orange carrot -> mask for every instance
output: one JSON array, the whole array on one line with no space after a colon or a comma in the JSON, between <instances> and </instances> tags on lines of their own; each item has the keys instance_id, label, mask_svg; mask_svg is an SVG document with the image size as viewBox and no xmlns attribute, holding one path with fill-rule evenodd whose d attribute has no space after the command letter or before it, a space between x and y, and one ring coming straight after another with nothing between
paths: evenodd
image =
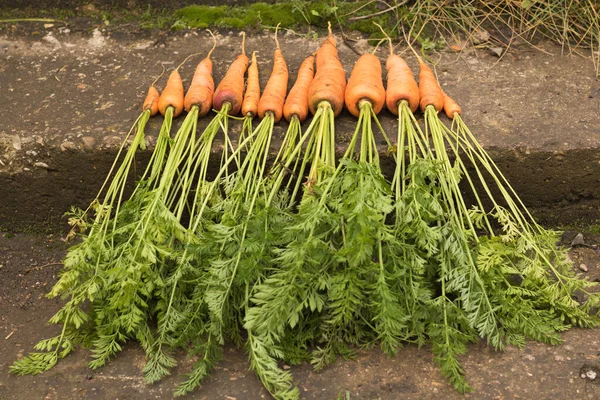
<instances>
[{"instance_id":1,"label":"orange carrot","mask_svg":"<svg viewBox=\"0 0 600 400\"><path fill-rule=\"evenodd\" d=\"M423 112L430 104L438 112L442 111L444 104L444 94L431 68L426 64L415 50L409 43L410 48L417 58L420 66L419 77L419 85L420 107Z\"/></svg>"},{"instance_id":2,"label":"orange carrot","mask_svg":"<svg viewBox=\"0 0 600 400\"><path fill-rule=\"evenodd\" d=\"M159 112L158 105L159 97L160 97L159 93L155 86L158 80L164 75L165 69L164 65L160 65L162 66L162 71L160 75L152 82L150 86L146 97L143 103L142 109L143 111L150 110L150 117L155 115Z\"/></svg>"},{"instance_id":3,"label":"orange carrot","mask_svg":"<svg viewBox=\"0 0 600 400\"><path fill-rule=\"evenodd\" d=\"M211 110L214 88L214 82L212 74L213 70L213 65L210 57L216 46L216 39L211 31L209 31L213 38L213 46L206 57L198 65L193 76L192 81L185 96L184 103L185 110L189 112L193 106L199 107L198 116L201 117L205 115Z\"/></svg>"},{"instance_id":4,"label":"orange carrot","mask_svg":"<svg viewBox=\"0 0 600 400\"><path fill-rule=\"evenodd\" d=\"M444 111L448 118L453 119L455 119L454 118L456 114L461 115L462 111L461 108L455 100L454 100L444 92L443 91L444 97L444 105L443 107Z\"/></svg>"},{"instance_id":5,"label":"orange carrot","mask_svg":"<svg viewBox=\"0 0 600 400\"><path fill-rule=\"evenodd\" d=\"M403 100L408 101L409 107L412 112L415 112L419 107L420 96L419 87L414 77L410 68L404 60L399 56L391 53L386 62L387 78L386 107L395 115L398 115L398 104Z\"/></svg>"},{"instance_id":6,"label":"orange carrot","mask_svg":"<svg viewBox=\"0 0 600 400\"><path fill-rule=\"evenodd\" d=\"M277 27L275 34L276 47L274 54L274 62L272 71L262 96L261 97L258 106L258 114L260 118L264 118L267 112L272 113L275 122L279 121L283 114L283 109L288 83L288 68L277 39Z\"/></svg>"},{"instance_id":7,"label":"orange carrot","mask_svg":"<svg viewBox=\"0 0 600 400\"><path fill-rule=\"evenodd\" d=\"M296 82L290 91L286 99L283 110L286 120L290 121L294 114L301 122L305 120L308 114L308 95L309 87L314 77L314 63L315 59L314 55L309 55L302 63L298 71Z\"/></svg>"},{"instance_id":8,"label":"orange carrot","mask_svg":"<svg viewBox=\"0 0 600 400\"><path fill-rule=\"evenodd\" d=\"M386 61L387 78L386 99L386 106L394 115L398 115L398 105L403 100L407 101L411 111L414 112L418 109L420 97L419 94L419 88L410 68L407 64L404 59L394 53L391 39L379 24L373 23L378 26L388 41L390 53Z\"/></svg>"},{"instance_id":9,"label":"orange carrot","mask_svg":"<svg viewBox=\"0 0 600 400\"><path fill-rule=\"evenodd\" d=\"M320 103L325 102L329 103L336 117L342 111L344 103L344 97L346 85L346 74L339 58L335 39L332 34L331 27L329 24L329 36L322 44L316 53L316 63L317 69L314 79L309 87L309 108L314 115Z\"/></svg>"},{"instance_id":10,"label":"orange carrot","mask_svg":"<svg viewBox=\"0 0 600 400\"><path fill-rule=\"evenodd\" d=\"M378 114L384 106L386 93L383 84L381 63L378 57L373 54L368 53L361 56L357 61L351 73L345 92L345 104L350 113L357 117L360 115L359 103L363 101L369 101L373 107L374 114Z\"/></svg>"},{"instance_id":11,"label":"orange carrot","mask_svg":"<svg viewBox=\"0 0 600 400\"><path fill-rule=\"evenodd\" d=\"M258 112L258 104L260 97L260 87L258 66L256 56L256 52L252 52L252 64L248 67L247 74L247 81L246 88L242 105L242 115L253 118Z\"/></svg>"},{"instance_id":12,"label":"orange carrot","mask_svg":"<svg viewBox=\"0 0 600 400\"><path fill-rule=\"evenodd\" d=\"M170 75L166 85L158 100L158 108L161 114L164 115L168 107L174 107L173 116L176 117L181 114L184 108L184 89L181 77L177 69L175 69Z\"/></svg>"},{"instance_id":13,"label":"orange carrot","mask_svg":"<svg viewBox=\"0 0 600 400\"><path fill-rule=\"evenodd\" d=\"M242 46L242 52L233 62L230 66L224 78L222 79L214 93L213 100L213 107L218 110L221 110L224 104L228 103L230 106L229 115L237 115L240 111L243 99L244 89L244 76L248 67L249 60L245 53L245 33L243 33Z\"/></svg>"},{"instance_id":14,"label":"orange carrot","mask_svg":"<svg viewBox=\"0 0 600 400\"><path fill-rule=\"evenodd\" d=\"M146 97L143 103L143 108L142 106L143 111L150 110L150 115L153 116L157 114L158 110L159 92L154 86L150 86Z\"/></svg>"},{"instance_id":15,"label":"orange carrot","mask_svg":"<svg viewBox=\"0 0 600 400\"><path fill-rule=\"evenodd\" d=\"M420 107L423 112L427 106L432 105L438 112L442 110L444 105L444 97L443 92L431 68L419 57L420 69L419 78Z\"/></svg>"}]
</instances>

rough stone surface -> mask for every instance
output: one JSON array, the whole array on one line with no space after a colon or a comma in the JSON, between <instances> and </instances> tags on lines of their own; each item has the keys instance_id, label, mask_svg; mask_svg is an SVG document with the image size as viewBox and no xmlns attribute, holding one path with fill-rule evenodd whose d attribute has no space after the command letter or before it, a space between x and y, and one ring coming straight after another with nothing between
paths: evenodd
<instances>
[{"instance_id":1,"label":"rough stone surface","mask_svg":"<svg viewBox=\"0 0 600 400\"><path fill-rule=\"evenodd\" d=\"M156 31L128 35L122 32L110 34L101 28L74 31L55 27L38 33L0 35L0 108L4 112L0 129L0 227L13 230L59 228L64 222L62 215L72 205L85 207L95 195L110 166L117 149L138 115L147 87L164 65L169 70L194 51L205 54L211 43L204 30L169 35ZM546 43L542 52L532 49L515 49L499 59L485 51L469 50L462 53L442 53L437 69L442 85L463 107L465 121L497 162L525 203L542 223L552 225L583 221L590 223L600 218L600 117L599 83L589 60L577 56L560 56L560 48ZM301 60L319 46L319 40L283 34L279 41L290 67L291 85ZM213 55L215 80L219 82L241 45L238 34L226 32L218 35L218 46ZM258 50L262 85L266 82L272 63L273 40L269 33L254 33L247 38L247 52ZM336 123L338 150L342 151L356 121L346 111ZM348 73L358 56L339 39L340 54ZM381 116L382 123L391 138L395 139L396 121L386 110ZM189 84L199 54L180 69L185 85ZM147 130L150 139L157 134L162 118L152 118ZM284 122L276 127L273 151L279 143L286 126ZM151 147L137 159L139 172L148 157ZM415 59L405 52L409 63L416 72ZM386 160L386 172L391 174L391 160ZM239 123L232 122L232 132L239 131ZM382 49L378 54L383 60L387 53ZM164 77L157 86L164 85Z\"/></svg>"}]
</instances>

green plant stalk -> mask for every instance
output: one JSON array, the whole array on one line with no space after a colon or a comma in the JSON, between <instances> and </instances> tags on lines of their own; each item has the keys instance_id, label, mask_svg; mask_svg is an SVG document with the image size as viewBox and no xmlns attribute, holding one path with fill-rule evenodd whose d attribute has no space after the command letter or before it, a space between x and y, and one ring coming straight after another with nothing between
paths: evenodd
<instances>
[{"instance_id":1,"label":"green plant stalk","mask_svg":"<svg viewBox=\"0 0 600 400\"><path fill-rule=\"evenodd\" d=\"M508 181L498 167L472 134L460 116L456 114L451 130L446 130L447 140L455 143L451 148L459 165L466 175L467 168L461 158L462 153L466 155L468 160L473 167L485 193L492 203L494 212L503 217L500 224L504 224L503 228L509 237L522 239L526 244L543 262L540 267L546 268L561 286L564 296L571 297L574 289L583 291L588 297L588 307L599 302L598 295L593 294L586 290L587 284L574 277L570 270L558 270L552 261L565 259L564 251L557 248L552 240L543 240L555 234L546 230L537 223ZM495 186L500 193L500 200L504 202L508 208L504 208L495 197L491 189L491 185ZM598 323L581 315L577 317L585 325ZM491 183L486 181L483 172L485 171L491 178ZM493 237L494 233L488 224L487 234ZM470 188L476 195L474 185L470 181Z\"/></svg>"},{"instance_id":2,"label":"green plant stalk","mask_svg":"<svg viewBox=\"0 0 600 400\"><path fill-rule=\"evenodd\" d=\"M277 156L270 173L266 175L266 164L270 146L274 121L272 115L267 114L255 130L247 145L241 147L246 149L247 153L231 184L227 184L227 197L225 201L231 205L224 207L226 214L216 226L223 225L216 232L224 229L228 232L233 229L241 234L227 233L213 244L207 242L206 246L219 248L205 278L198 278L208 283L204 289L210 317L208 321L209 340L216 339L218 344L224 342L224 329L231 335L238 330L224 313L226 304L229 313L247 307L249 298L248 290L265 271L258 270L248 276L247 265L253 267L253 252L259 251L262 258L271 257L264 252L270 244L262 244L263 249L252 250L249 254L245 245L251 220L256 220L258 214L271 207L268 195L279 192L285 176L290 173L296 174L302 145L298 140L301 135L299 120L292 122ZM271 363L254 362L253 354L261 346L260 341L254 340L253 335L248 331L247 344L251 360L251 364L259 376L273 378L271 387L280 392L289 392L291 388L289 382L288 374L279 375L279 369L265 370L274 367ZM210 371L209 365L217 360L208 360L195 365L192 372L179 388L177 393L182 394L194 389ZM269 218L268 213L263 223L265 231L269 229ZM197 305L193 314L197 315L201 305ZM240 268L245 278L238 277ZM289 170L290 163L294 163L293 170ZM264 202L256 203L262 197ZM190 323L183 330L189 329ZM240 293L243 286L244 294ZM232 248L236 249L231 253Z\"/></svg>"},{"instance_id":3,"label":"green plant stalk","mask_svg":"<svg viewBox=\"0 0 600 400\"><path fill-rule=\"evenodd\" d=\"M460 235L463 239L464 250L468 257L469 267L473 275L474 282L479 286L485 295L484 300L485 313L489 319L496 320L495 313L489 299L485 293L485 285L478 271L476 263L471 254L470 247L469 238L473 238L476 242L478 239L477 232L472 221L469 217L467 208L458 184L458 179L447 153L444 140L444 136L445 127L438 118L437 112L433 106L427 106L425 113L426 125L429 129L432 140L433 146L437 159L443 167L444 176L440 178L440 183L443 188L445 198L450 210L450 216L458 228L458 231L466 233ZM476 328L481 336L484 337L498 349L502 349L501 334L496 324L487 324L488 330L481 329L484 326ZM477 202L481 204L478 196L476 194ZM479 322L475 318L472 322Z\"/></svg>"},{"instance_id":4,"label":"green plant stalk","mask_svg":"<svg viewBox=\"0 0 600 400\"><path fill-rule=\"evenodd\" d=\"M169 288L168 301L165 305L165 310L158 323L158 336L153 345L152 353L144 369L146 382L155 382L169 373L168 369L174 366L174 360L164 352L163 348L165 344L180 342L187 333L195 317L193 313L178 333L174 328L176 321L172 320L180 314L174 308L174 302L177 295L182 289L178 288L184 280L185 274L196 269L191 264L192 260L189 253L189 246L195 236L189 236L190 240L183 241L182 252L178 259L178 264L167 279ZM226 144L230 140L227 135L226 122L228 118L228 105L227 103L207 127L202 135L204 142L198 152L199 157L197 164L200 169L201 180L198 180L197 188L192 205L188 230L193 235L201 234L199 229L204 226L204 213L207 209L215 191L223 184L223 176L226 180L230 179L229 166L232 162L239 163L241 152L256 140L256 130L246 137L227 157L223 156L221 167L213 182L209 183L205 181L213 139L220 130L224 131ZM215 360L208 360L198 364L188 380L182 384L176 392L180 394L197 386L209 371ZM223 342L218 331L211 330L207 341L216 344ZM214 352L214 345L211 354L216 357L220 356L218 352Z\"/></svg>"},{"instance_id":5,"label":"green plant stalk","mask_svg":"<svg viewBox=\"0 0 600 400\"><path fill-rule=\"evenodd\" d=\"M54 339L54 351L51 346L42 346L43 343L50 343L53 338L40 342L35 347L39 349L46 349L48 353L38 353L32 354L33 358L27 357L14 363L10 371L17 374L36 374L49 369L54 366L58 359L67 355L74 347L72 342L76 340L76 334L67 330L73 328L78 329L89 318L78 306L87 300L93 301L96 293L91 287L98 275L98 269L102 257L99 250L93 250L94 245L100 246L103 252L107 251L106 237L111 220L116 221L119 213L119 206L122 200L127 178L136 153L139 148L145 148L144 139L145 127L150 117L150 110L145 110L137 119L121 145L106 177L96 197L80 217L72 222L73 228L67 238L74 236L76 227L89 228L84 221L87 214L91 209L95 209L95 217L83 242L71 248L65 261L65 269L60 278L48 295L50 297L69 296L70 300L50 321L54 323L62 323L63 327L59 336ZM95 254L89 262L85 262L89 267L83 266L83 271L80 263L69 263L70 256L78 252ZM125 147L135 128L135 136L117 170L113 177L113 172L118 164ZM98 202L100 197L108 184L102 203ZM91 269L95 270L91 277L86 272Z\"/></svg>"},{"instance_id":6,"label":"green plant stalk","mask_svg":"<svg viewBox=\"0 0 600 400\"><path fill-rule=\"evenodd\" d=\"M369 256L353 258L361 239L355 239L351 229L377 229L371 219L377 215L377 223L384 224L386 213L391 211L391 197L379 168L379 157L372 129L372 121L379 125L369 102L363 102L356 130L344 156L336 168L332 110L326 105L321 108L323 113L313 120L314 125L307 130L315 139L307 148L308 159L312 161L295 226L289 227L291 241L279 255L276 261L282 266L256 286L252 299L253 306L247 309L245 327L257 347L251 359L253 364L276 365L275 359L285 357L282 347L287 340L301 340L292 337L307 316L303 312L323 313L320 317L311 319L315 325L308 327L326 346L314 353L313 362L317 369L333 361L337 353L349 354L347 344L358 344L355 336L346 337L346 330L363 324L381 333L386 351L393 352L398 343L396 335L390 333L401 326L401 313L387 313L395 302L383 300L373 306L382 311L375 325L358 310L352 311L347 307L366 294L357 288L372 284L362 280L371 274L364 271L372 267L380 277L377 286L379 295L387 295L387 271L383 271L383 236L370 237L372 232L366 233L371 244L361 244L368 255L373 251L374 263ZM378 193L386 193L382 204L362 222L355 222L364 216L347 214L359 206L369 210L372 192L369 188L360 194L369 198L355 201L349 193L372 184ZM287 393L278 391L274 378L259 374L263 383L276 398L287 398ZM358 161L353 161L353 155L360 138ZM336 211L347 200L349 209ZM349 296L342 289L347 283ZM275 376L276 368L268 370Z\"/></svg>"},{"instance_id":7,"label":"green plant stalk","mask_svg":"<svg viewBox=\"0 0 600 400\"><path fill-rule=\"evenodd\" d=\"M164 163L158 159L148 168L150 179L146 187L137 191L135 196L125 203L123 208L128 210L131 219L127 224L113 228L114 248L114 255L108 262L104 271L106 286L103 290L103 304L98 304L95 321L99 334L99 339L94 342L94 360L89 365L94 368L104 365L111 355L120 349L118 342L134 336L141 340L144 348L150 348L147 320L149 316L148 300L152 298L155 285L162 285L160 277L159 267L166 255L164 245L172 235L182 237L185 233L178 220L166 207L166 202L170 189L178 186L175 177L187 150L188 141L193 143L195 136L195 122L198 110L192 110L178 130L172 142L169 154L160 173L154 166ZM169 141L158 139L165 153ZM168 107L165 121L171 118ZM146 332L141 337L139 332Z\"/></svg>"},{"instance_id":8,"label":"green plant stalk","mask_svg":"<svg viewBox=\"0 0 600 400\"><path fill-rule=\"evenodd\" d=\"M304 143L308 142L307 149L302 157L301 168L302 171L308 162L312 161L303 197L307 196L311 186L315 185L326 172L320 168L330 171L331 166L335 167L335 159L333 121L334 115L329 103L323 102L319 106L309 126L283 166L277 161L274 165L276 176L266 203L271 204L281 185L288 168L292 162L296 163L300 156L300 152ZM296 388L292 388L292 378L288 371L281 371L272 355L283 356L270 333L266 334L260 327L261 322L255 324L247 315L257 312L256 306L247 308L244 326L248 335L248 340L247 344L251 365L269 392L277 399L297 399L299 394ZM277 334L281 335L287 322L287 315L278 325ZM287 147L281 155L282 159L291 147ZM266 317L271 319L272 315L260 315L261 318Z\"/></svg>"}]
</instances>

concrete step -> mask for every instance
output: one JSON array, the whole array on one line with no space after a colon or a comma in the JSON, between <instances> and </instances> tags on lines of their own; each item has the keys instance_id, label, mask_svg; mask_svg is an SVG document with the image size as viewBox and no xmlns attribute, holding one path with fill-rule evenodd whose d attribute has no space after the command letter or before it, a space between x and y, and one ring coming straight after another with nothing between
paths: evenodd
<instances>
[{"instance_id":1,"label":"concrete step","mask_svg":"<svg viewBox=\"0 0 600 400\"><path fill-rule=\"evenodd\" d=\"M125 135L140 112L140 106L148 86L164 65L171 70L191 53L201 52L180 69L185 85L189 84L196 64L211 46L209 37L203 30L165 34L157 31L126 34L123 30L112 34L97 29L75 33L58 27L33 31L27 35L0 35L0 111L0 228L13 231L61 230L65 225L63 214L71 205L85 207L95 196ZM515 49L500 59L486 50L470 49L461 53L441 52L437 72L443 88L462 105L466 123L499 165L523 200L540 222L548 226L566 225L581 222L590 224L600 218L600 84L588 59L575 55L562 55L559 47L545 42L541 51L529 48ZM288 33L281 35L280 42L290 69L290 87L303 57L318 49L320 41ZM218 46L213 55L215 82L219 81L240 48L240 38L234 32L222 32L218 37ZM251 33L246 42L246 52L258 51L262 87L270 74L274 44L270 33ZM336 122L339 152L343 151L356 120L345 111ZM359 56L339 39L340 55L348 73ZM397 123L393 115L386 111L379 117L387 133L394 139ZM161 123L161 117L152 118L147 130L149 142L153 143ZM136 170L140 173L152 149L152 145L136 159ZM279 123L275 132L274 151L287 127L286 123ZM367 42L362 39L353 45L360 53L369 50ZM417 73L416 59L405 52L409 63ZM231 129L235 136L241 125L232 120ZM392 160L387 160L384 171L391 176ZM380 49L377 53L384 61L388 50ZM174 129L184 120L180 116L174 125ZM164 86L165 78L157 85Z\"/></svg>"}]
</instances>

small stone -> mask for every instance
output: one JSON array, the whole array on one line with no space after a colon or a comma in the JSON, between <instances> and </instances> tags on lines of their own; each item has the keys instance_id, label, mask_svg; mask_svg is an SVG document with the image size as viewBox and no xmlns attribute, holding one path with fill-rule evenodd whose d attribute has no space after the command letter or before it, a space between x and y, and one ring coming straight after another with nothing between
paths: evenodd
<instances>
[{"instance_id":1,"label":"small stone","mask_svg":"<svg viewBox=\"0 0 600 400\"><path fill-rule=\"evenodd\" d=\"M475 44L483 43L489 41L490 39L490 34L487 30L483 29L476 29L473 35L473 40Z\"/></svg>"},{"instance_id":2,"label":"small stone","mask_svg":"<svg viewBox=\"0 0 600 400\"><path fill-rule=\"evenodd\" d=\"M579 268L581 271L588 272L588 268L586 264L582 263L579 266Z\"/></svg>"},{"instance_id":3,"label":"small stone","mask_svg":"<svg viewBox=\"0 0 600 400\"><path fill-rule=\"evenodd\" d=\"M82 140L84 147L86 150L90 150L93 149L96 142L96 139L93 137L89 136L85 136L80 140Z\"/></svg>"},{"instance_id":4,"label":"small stone","mask_svg":"<svg viewBox=\"0 0 600 400\"><path fill-rule=\"evenodd\" d=\"M93 378L93 374L87 374L85 378L88 380L92 380Z\"/></svg>"},{"instance_id":5,"label":"small stone","mask_svg":"<svg viewBox=\"0 0 600 400\"><path fill-rule=\"evenodd\" d=\"M135 44L134 47L135 50L144 50L150 48L154 43L154 41L150 40L146 40L148 41L143 41Z\"/></svg>"},{"instance_id":6,"label":"small stone","mask_svg":"<svg viewBox=\"0 0 600 400\"><path fill-rule=\"evenodd\" d=\"M64 151L74 150L78 147L73 142L69 141L64 141L60 146L61 150Z\"/></svg>"},{"instance_id":7,"label":"small stone","mask_svg":"<svg viewBox=\"0 0 600 400\"><path fill-rule=\"evenodd\" d=\"M571 247L575 246L582 245L586 242L584 242L584 237L582 233L578 233L572 241L571 243Z\"/></svg>"},{"instance_id":8,"label":"small stone","mask_svg":"<svg viewBox=\"0 0 600 400\"><path fill-rule=\"evenodd\" d=\"M49 169L49 165L43 162L35 162L34 165L36 167L42 168Z\"/></svg>"},{"instance_id":9,"label":"small stone","mask_svg":"<svg viewBox=\"0 0 600 400\"><path fill-rule=\"evenodd\" d=\"M144 138L145 140L146 147L149 147L154 146L155 141L154 137L150 136L147 136Z\"/></svg>"},{"instance_id":10,"label":"small stone","mask_svg":"<svg viewBox=\"0 0 600 400\"><path fill-rule=\"evenodd\" d=\"M288 365L283 365L283 369L285 370L289 370L292 368Z\"/></svg>"},{"instance_id":11,"label":"small stone","mask_svg":"<svg viewBox=\"0 0 600 400\"><path fill-rule=\"evenodd\" d=\"M44 24L44 28L47 29L54 27L54 24L49 23L45 23L47 24Z\"/></svg>"},{"instance_id":12,"label":"small stone","mask_svg":"<svg viewBox=\"0 0 600 400\"><path fill-rule=\"evenodd\" d=\"M594 370L590 370L585 373L586 377L591 380L595 380L597 376L597 374Z\"/></svg>"},{"instance_id":13,"label":"small stone","mask_svg":"<svg viewBox=\"0 0 600 400\"><path fill-rule=\"evenodd\" d=\"M14 136L13 137L13 148L16 150L21 150L22 148L22 141L20 137L21 136L16 135Z\"/></svg>"}]
</instances>

